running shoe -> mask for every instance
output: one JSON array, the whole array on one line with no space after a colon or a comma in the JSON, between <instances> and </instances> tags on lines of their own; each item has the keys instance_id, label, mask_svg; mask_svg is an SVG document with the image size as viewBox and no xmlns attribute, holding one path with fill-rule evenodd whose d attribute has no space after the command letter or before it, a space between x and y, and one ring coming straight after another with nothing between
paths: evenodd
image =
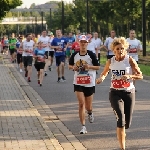
<instances>
[{"instance_id":1,"label":"running shoe","mask_svg":"<svg viewBox=\"0 0 150 150\"><path fill-rule=\"evenodd\" d=\"M28 71L25 71L25 77L29 76L28 75Z\"/></svg>"},{"instance_id":2,"label":"running shoe","mask_svg":"<svg viewBox=\"0 0 150 150\"><path fill-rule=\"evenodd\" d=\"M80 134L86 134L87 132L86 127L84 126L82 126L82 128L80 132Z\"/></svg>"},{"instance_id":3,"label":"running shoe","mask_svg":"<svg viewBox=\"0 0 150 150\"><path fill-rule=\"evenodd\" d=\"M65 81L66 81L65 77L63 76L62 75L62 80Z\"/></svg>"},{"instance_id":4,"label":"running shoe","mask_svg":"<svg viewBox=\"0 0 150 150\"><path fill-rule=\"evenodd\" d=\"M49 71L51 71L51 66L49 66Z\"/></svg>"},{"instance_id":5,"label":"running shoe","mask_svg":"<svg viewBox=\"0 0 150 150\"><path fill-rule=\"evenodd\" d=\"M30 77L28 77L28 82L31 82Z\"/></svg>"},{"instance_id":6,"label":"running shoe","mask_svg":"<svg viewBox=\"0 0 150 150\"><path fill-rule=\"evenodd\" d=\"M47 76L47 73L45 71L44 76Z\"/></svg>"},{"instance_id":7,"label":"running shoe","mask_svg":"<svg viewBox=\"0 0 150 150\"><path fill-rule=\"evenodd\" d=\"M93 113L89 114L88 115L88 119L90 123L93 123L94 121L94 117Z\"/></svg>"},{"instance_id":8,"label":"running shoe","mask_svg":"<svg viewBox=\"0 0 150 150\"><path fill-rule=\"evenodd\" d=\"M40 88L42 85L43 84L40 84Z\"/></svg>"},{"instance_id":9,"label":"running shoe","mask_svg":"<svg viewBox=\"0 0 150 150\"><path fill-rule=\"evenodd\" d=\"M58 79L57 83L58 81L58 83L61 82L61 78L59 76Z\"/></svg>"}]
</instances>

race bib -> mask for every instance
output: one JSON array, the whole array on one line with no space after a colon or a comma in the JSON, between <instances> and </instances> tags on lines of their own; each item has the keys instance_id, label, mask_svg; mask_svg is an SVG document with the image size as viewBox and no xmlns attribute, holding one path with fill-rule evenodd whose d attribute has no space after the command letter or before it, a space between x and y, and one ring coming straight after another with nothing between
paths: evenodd
<instances>
[{"instance_id":1,"label":"race bib","mask_svg":"<svg viewBox=\"0 0 150 150\"><path fill-rule=\"evenodd\" d=\"M119 80L113 80L111 81L112 83L113 88L117 88L115 89L120 88L126 88L130 87L130 83L131 82L127 81L121 79Z\"/></svg>"},{"instance_id":2,"label":"race bib","mask_svg":"<svg viewBox=\"0 0 150 150\"><path fill-rule=\"evenodd\" d=\"M130 48L129 53L137 53L137 49L135 48L131 49Z\"/></svg>"},{"instance_id":3,"label":"race bib","mask_svg":"<svg viewBox=\"0 0 150 150\"><path fill-rule=\"evenodd\" d=\"M72 48L72 44L70 42L68 45L68 48Z\"/></svg>"},{"instance_id":4,"label":"race bib","mask_svg":"<svg viewBox=\"0 0 150 150\"><path fill-rule=\"evenodd\" d=\"M32 54L34 52L32 50L26 49L25 52L28 53Z\"/></svg>"},{"instance_id":5,"label":"race bib","mask_svg":"<svg viewBox=\"0 0 150 150\"><path fill-rule=\"evenodd\" d=\"M21 54L24 52L20 50L19 51L18 49L18 53Z\"/></svg>"},{"instance_id":6,"label":"race bib","mask_svg":"<svg viewBox=\"0 0 150 150\"><path fill-rule=\"evenodd\" d=\"M76 79L77 83L77 84L81 84L86 85L87 84L91 84L92 81L92 77L89 75L84 74L82 75L77 75Z\"/></svg>"},{"instance_id":7,"label":"race bib","mask_svg":"<svg viewBox=\"0 0 150 150\"><path fill-rule=\"evenodd\" d=\"M37 59L38 62L44 62L45 60L43 56L38 56Z\"/></svg>"}]
</instances>

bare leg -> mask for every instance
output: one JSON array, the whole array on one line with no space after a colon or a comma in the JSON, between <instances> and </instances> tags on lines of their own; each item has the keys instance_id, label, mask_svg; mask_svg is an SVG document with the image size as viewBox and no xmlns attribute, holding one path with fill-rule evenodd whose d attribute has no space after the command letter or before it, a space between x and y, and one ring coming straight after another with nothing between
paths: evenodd
<instances>
[{"instance_id":1,"label":"bare leg","mask_svg":"<svg viewBox=\"0 0 150 150\"><path fill-rule=\"evenodd\" d=\"M79 115L80 121L82 125L85 125L85 98L83 92L77 92L76 90L75 94L76 92L76 96L78 100L79 106Z\"/></svg>"},{"instance_id":2,"label":"bare leg","mask_svg":"<svg viewBox=\"0 0 150 150\"><path fill-rule=\"evenodd\" d=\"M119 143L121 149L125 150L125 138L126 136L125 131L125 127L119 128L117 126L117 136Z\"/></svg>"}]
</instances>

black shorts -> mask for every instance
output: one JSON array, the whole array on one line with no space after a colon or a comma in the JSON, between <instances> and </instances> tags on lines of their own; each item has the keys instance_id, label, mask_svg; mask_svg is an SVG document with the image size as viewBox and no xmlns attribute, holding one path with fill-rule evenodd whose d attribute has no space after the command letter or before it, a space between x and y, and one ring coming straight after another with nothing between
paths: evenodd
<instances>
[{"instance_id":1,"label":"black shorts","mask_svg":"<svg viewBox=\"0 0 150 150\"><path fill-rule=\"evenodd\" d=\"M19 64L23 62L22 59L22 54L19 54L18 52L17 57L17 63Z\"/></svg>"},{"instance_id":2,"label":"black shorts","mask_svg":"<svg viewBox=\"0 0 150 150\"><path fill-rule=\"evenodd\" d=\"M9 49L10 53L10 55L11 55L16 52L18 51L14 48L13 49Z\"/></svg>"},{"instance_id":3,"label":"black shorts","mask_svg":"<svg viewBox=\"0 0 150 150\"><path fill-rule=\"evenodd\" d=\"M114 55L107 55L107 59L111 59Z\"/></svg>"},{"instance_id":4,"label":"black shorts","mask_svg":"<svg viewBox=\"0 0 150 150\"><path fill-rule=\"evenodd\" d=\"M37 71L40 71L40 69L44 69L45 65L45 63L41 62L36 62L34 65Z\"/></svg>"},{"instance_id":5,"label":"black shorts","mask_svg":"<svg viewBox=\"0 0 150 150\"><path fill-rule=\"evenodd\" d=\"M65 57L67 56L63 55L59 55L61 56L55 56L56 60L56 66L59 66L61 63L62 61L64 64L65 60Z\"/></svg>"},{"instance_id":6,"label":"black shorts","mask_svg":"<svg viewBox=\"0 0 150 150\"><path fill-rule=\"evenodd\" d=\"M109 98L111 105L116 116L117 122L117 127L120 128L124 127L124 125L127 130L130 127L132 119L132 115L135 103L135 91L134 93L128 92L124 90L120 90L110 89Z\"/></svg>"},{"instance_id":7,"label":"black shorts","mask_svg":"<svg viewBox=\"0 0 150 150\"><path fill-rule=\"evenodd\" d=\"M74 85L74 93L75 91L79 92L83 92L85 97L88 97L94 94L92 93L95 93L95 86L91 87L86 87L79 85Z\"/></svg>"},{"instance_id":8,"label":"black shorts","mask_svg":"<svg viewBox=\"0 0 150 150\"><path fill-rule=\"evenodd\" d=\"M54 51L46 51L45 54L48 60L48 56L54 57Z\"/></svg>"},{"instance_id":9,"label":"black shorts","mask_svg":"<svg viewBox=\"0 0 150 150\"><path fill-rule=\"evenodd\" d=\"M24 67L31 66L32 66L33 56L23 56L22 59L23 59Z\"/></svg>"}]
</instances>

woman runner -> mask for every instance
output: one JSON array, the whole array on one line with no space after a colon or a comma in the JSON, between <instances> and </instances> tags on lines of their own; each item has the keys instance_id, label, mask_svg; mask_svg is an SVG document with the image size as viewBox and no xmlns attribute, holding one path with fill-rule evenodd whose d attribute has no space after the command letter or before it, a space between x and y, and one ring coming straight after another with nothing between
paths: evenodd
<instances>
[{"instance_id":1,"label":"woman runner","mask_svg":"<svg viewBox=\"0 0 150 150\"><path fill-rule=\"evenodd\" d=\"M117 119L117 136L121 150L125 150L125 136L126 138L125 129L129 128L131 124L133 110L135 103L135 88L133 82L133 80L139 79L143 79L142 73L139 68L138 65L134 59L128 55L126 50L129 46L129 44L126 40L126 39L122 37L120 38L115 38L111 45L111 49L113 50L115 56L108 60L105 66L103 71L98 79L96 80L97 84L100 84L106 77L110 69L112 74L110 91L109 96L110 102Z\"/></svg>"},{"instance_id":2,"label":"woman runner","mask_svg":"<svg viewBox=\"0 0 150 150\"><path fill-rule=\"evenodd\" d=\"M42 44L44 44L42 42L38 42L38 45L34 52L35 64L34 65L37 71L38 81L38 85L39 83L41 87L42 85L42 84L44 73L45 62L46 54L44 53L46 53L45 49L44 49Z\"/></svg>"}]
</instances>

